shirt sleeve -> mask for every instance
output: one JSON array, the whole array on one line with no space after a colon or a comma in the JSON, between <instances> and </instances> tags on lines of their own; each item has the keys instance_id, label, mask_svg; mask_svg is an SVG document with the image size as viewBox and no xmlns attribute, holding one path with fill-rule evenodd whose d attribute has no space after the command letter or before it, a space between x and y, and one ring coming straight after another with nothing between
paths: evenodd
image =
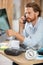
<instances>
[{"instance_id":1,"label":"shirt sleeve","mask_svg":"<svg viewBox=\"0 0 43 65\"><path fill-rule=\"evenodd\" d=\"M25 37L25 38L23 42L23 44L27 45L28 46L35 46L36 44L40 44L39 43L43 37L43 24L39 24L39 25L36 32L30 37L31 36Z\"/></svg>"}]
</instances>

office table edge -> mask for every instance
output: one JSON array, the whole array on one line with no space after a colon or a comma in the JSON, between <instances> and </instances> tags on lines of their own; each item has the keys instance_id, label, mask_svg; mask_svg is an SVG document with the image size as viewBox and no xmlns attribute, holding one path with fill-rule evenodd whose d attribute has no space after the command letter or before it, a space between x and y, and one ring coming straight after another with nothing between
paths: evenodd
<instances>
[{"instance_id":1,"label":"office table edge","mask_svg":"<svg viewBox=\"0 0 43 65\"><path fill-rule=\"evenodd\" d=\"M25 64L26 65L31 64L42 63L43 63L43 60L28 60L30 61L26 60L23 56L25 55L23 54L22 54L18 56L13 56L7 55L3 52L5 51L0 51L0 55L1 54L13 61L20 65L24 65ZM17 60L17 58L18 58L18 59Z\"/></svg>"}]
</instances>

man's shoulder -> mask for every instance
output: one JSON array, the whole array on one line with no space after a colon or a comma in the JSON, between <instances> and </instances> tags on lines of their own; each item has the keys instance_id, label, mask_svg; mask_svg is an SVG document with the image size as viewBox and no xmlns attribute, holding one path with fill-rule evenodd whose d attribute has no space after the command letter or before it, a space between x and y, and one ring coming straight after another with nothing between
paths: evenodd
<instances>
[{"instance_id":1,"label":"man's shoulder","mask_svg":"<svg viewBox=\"0 0 43 65\"><path fill-rule=\"evenodd\" d=\"M43 28L43 18L41 17L39 18L38 27Z\"/></svg>"},{"instance_id":2,"label":"man's shoulder","mask_svg":"<svg viewBox=\"0 0 43 65\"><path fill-rule=\"evenodd\" d=\"M39 24L43 24L43 17L39 17L39 21L38 19L39 23Z\"/></svg>"},{"instance_id":3,"label":"man's shoulder","mask_svg":"<svg viewBox=\"0 0 43 65\"><path fill-rule=\"evenodd\" d=\"M40 21L43 21L43 17L39 17Z\"/></svg>"}]
</instances>

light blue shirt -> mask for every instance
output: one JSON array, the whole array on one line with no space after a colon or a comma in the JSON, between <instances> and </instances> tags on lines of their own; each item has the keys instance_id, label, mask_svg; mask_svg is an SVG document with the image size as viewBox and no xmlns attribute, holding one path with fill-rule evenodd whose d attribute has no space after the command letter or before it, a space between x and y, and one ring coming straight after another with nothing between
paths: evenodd
<instances>
[{"instance_id":1,"label":"light blue shirt","mask_svg":"<svg viewBox=\"0 0 43 65\"><path fill-rule=\"evenodd\" d=\"M39 17L35 25L33 27L32 23L30 23L26 22L25 27L23 31L23 35L25 38L23 42L23 44L24 44L29 47L33 47L38 49L43 47L43 19L40 17Z\"/></svg>"}]
</instances>

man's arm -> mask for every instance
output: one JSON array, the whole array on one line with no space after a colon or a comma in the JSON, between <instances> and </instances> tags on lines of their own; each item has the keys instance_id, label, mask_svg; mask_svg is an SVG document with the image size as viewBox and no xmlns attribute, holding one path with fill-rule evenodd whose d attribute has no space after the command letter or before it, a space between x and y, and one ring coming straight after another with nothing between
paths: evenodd
<instances>
[{"instance_id":1,"label":"man's arm","mask_svg":"<svg viewBox=\"0 0 43 65\"><path fill-rule=\"evenodd\" d=\"M6 32L8 36L14 36L19 40L22 42L24 41L24 37L20 34L19 33L12 30L7 30Z\"/></svg>"},{"instance_id":2,"label":"man's arm","mask_svg":"<svg viewBox=\"0 0 43 65\"><path fill-rule=\"evenodd\" d=\"M24 28L24 24L23 23L19 21L19 33L21 34L22 33Z\"/></svg>"},{"instance_id":3,"label":"man's arm","mask_svg":"<svg viewBox=\"0 0 43 65\"><path fill-rule=\"evenodd\" d=\"M12 30L8 30L7 33L9 36L14 36L19 40L25 44L27 46L31 46L31 47L36 45L37 43L40 44L39 42L40 42L43 36L43 29L42 25L43 27L43 23L41 26L40 24L36 32L35 31L35 35L34 33L30 38L30 36L26 37L23 36L17 32L16 32Z\"/></svg>"}]
</instances>

